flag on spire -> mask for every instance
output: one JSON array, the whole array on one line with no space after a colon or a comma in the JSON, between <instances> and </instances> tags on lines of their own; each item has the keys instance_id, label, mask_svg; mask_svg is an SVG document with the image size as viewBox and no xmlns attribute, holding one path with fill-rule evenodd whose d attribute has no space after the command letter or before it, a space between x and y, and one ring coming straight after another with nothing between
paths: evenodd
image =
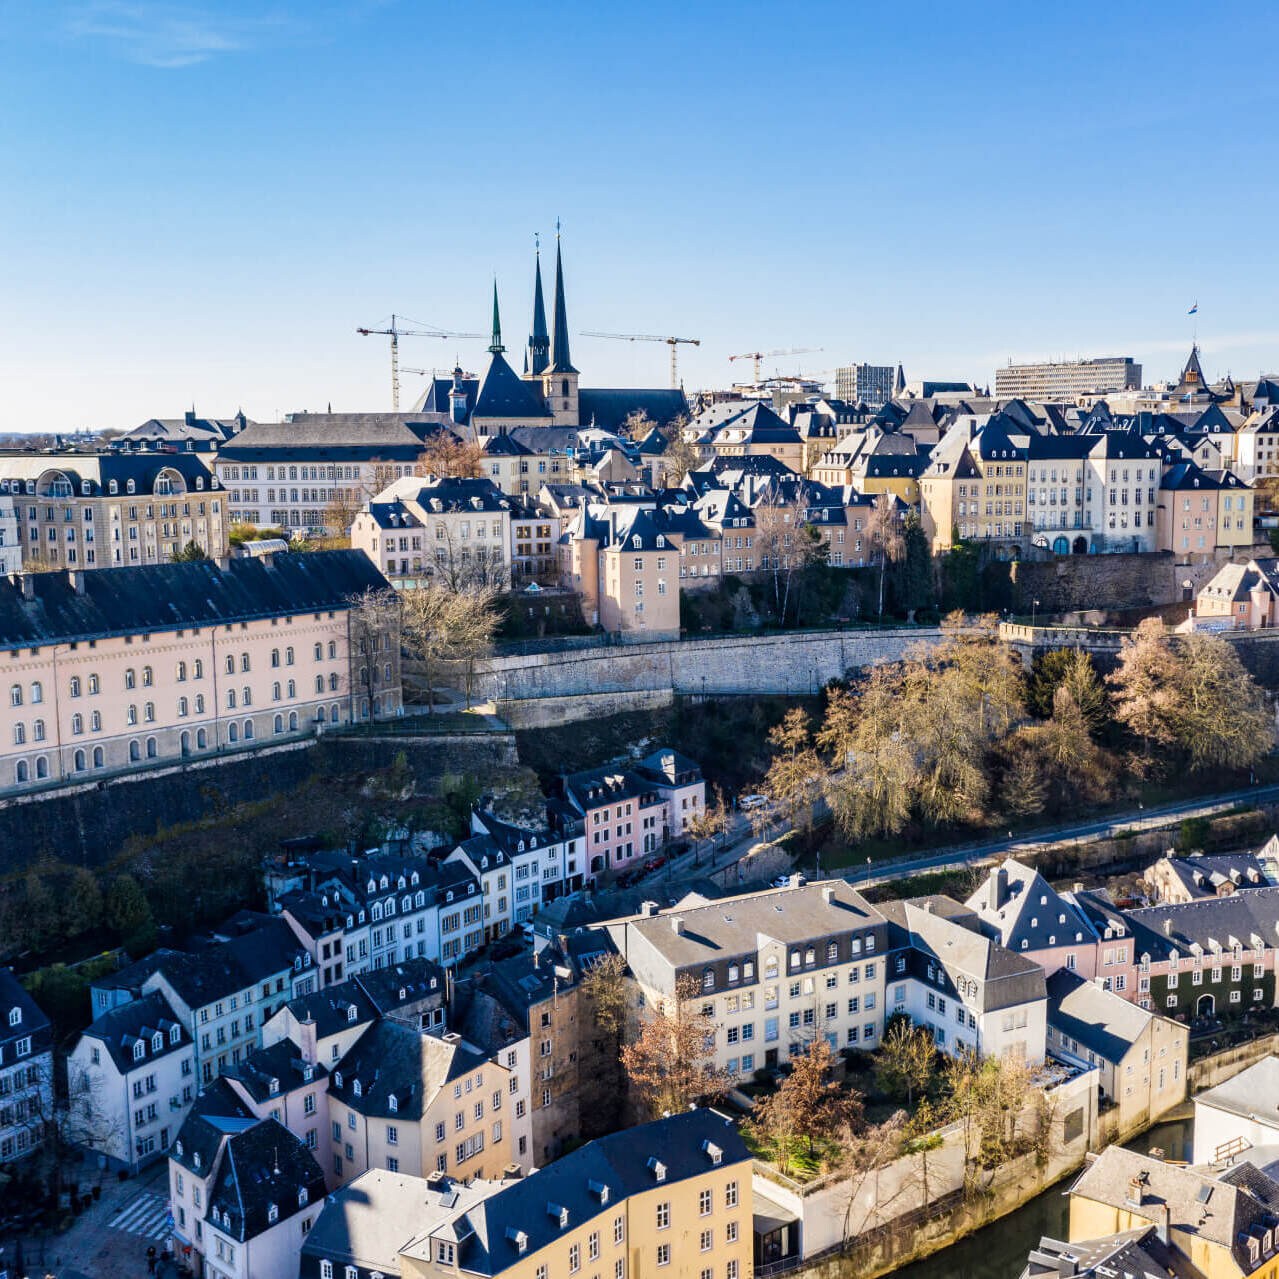
<instances>
[{"instance_id":1,"label":"flag on spire","mask_svg":"<svg viewBox=\"0 0 1279 1279\"><path fill-rule=\"evenodd\" d=\"M1197 299L1189 310L1187 314L1189 315L1193 315L1197 314L1198 310L1198 304Z\"/></svg>"}]
</instances>

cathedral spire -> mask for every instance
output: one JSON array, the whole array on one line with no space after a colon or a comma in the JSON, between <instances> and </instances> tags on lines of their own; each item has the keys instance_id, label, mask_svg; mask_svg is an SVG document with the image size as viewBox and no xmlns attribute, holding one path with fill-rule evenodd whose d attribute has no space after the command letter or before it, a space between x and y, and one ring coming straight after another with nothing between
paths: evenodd
<instances>
[{"instance_id":1,"label":"cathedral spire","mask_svg":"<svg viewBox=\"0 0 1279 1279\"><path fill-rule=\"evenodd\" d=\"M492 337L489 352L495 355L501 354L506 348L502 345L498 298L496 280L494 280L493 295Z\"/></svg>"},{"instance_id":2,"label":"cathedral spire","mask_svg":"<svg viewBox=\"0 0 1279 1279\"><path fill-rule=\"evenodd\" d=\"M540 263L540 244L535 251L535 288L532 327L525 358L525 376L540 376L548 367L550 343L547 328Z\"/></svg>"},{"instance_id":3,"label":"cathedral spire","mask_svg":"<svg viewBox=\"0 0 1279 1279\"><path fill-rule=\"evenodd\" d=\"M553 324L550 372L558 374L573 374L578 372L571 363L562 266L562 260L559 236L557 226L556 263L553 306Z\"/></svg>"}]
</instances>

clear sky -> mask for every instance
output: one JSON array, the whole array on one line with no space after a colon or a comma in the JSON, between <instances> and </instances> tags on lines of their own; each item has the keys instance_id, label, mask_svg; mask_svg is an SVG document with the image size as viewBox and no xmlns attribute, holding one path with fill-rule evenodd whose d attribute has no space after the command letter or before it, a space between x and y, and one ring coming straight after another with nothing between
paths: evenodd
<instances>
[{"instance_id":1,"label":"clear sky","mask_svg":"<svg viewBox=\"0 0 1279 1279\"><path fill-rule=\"evenodd\" d=\"M685 386L721 385L750 371L732 352L816 346L820 353L766 361L767 368L818 373L855 360L904 364L908 377L987 379L1006 358L1131 353L1153 381L1179 370L1196 320L1207 375L1279 369L1279 320L1274 313L1279 89L1268 65L1279 31L1274 3L713 3L433 3L429 0L82 0L0 0L0 429L122 427L184 411L270 419L289 410L389 408L387 340L355 335L396 312L445 328L487 331L493 275L501 292L505 338L517 358L529 326L533 232L547 243L562 218L574 359L588 385L666 385L667 348L578 337L581 328L698 337L701 348L680 348ZM483 368L485 343L403 340L404 364ZM406 402L423 380L406 375Z\"/></svg>"}]
</instances>

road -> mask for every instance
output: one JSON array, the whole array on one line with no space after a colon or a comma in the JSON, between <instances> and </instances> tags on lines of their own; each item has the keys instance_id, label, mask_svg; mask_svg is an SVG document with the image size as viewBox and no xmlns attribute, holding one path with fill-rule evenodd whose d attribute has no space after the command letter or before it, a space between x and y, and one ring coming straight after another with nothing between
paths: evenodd
<instances>
[{"instance_id":1,"label":"road","mask_svg":"<svg viewBox=\"0 0 1279 1279\"><path fill-rule=\"evenodd\" d=\"M996 855L1027 852L1055 842L1101 839L1119 832L1156 828L1176 819L1215 815L1244 802L1251 805L1279 800L1279 784L1247 787L1231 792L1136 810L1080 823L1067 823L1015 836L952 845L910 857L873 861L869 868L862 866L843 867L829 872L861 886L893 881L928 871L957 869ZM745 815L736 814L729 832L730 846L715 853L713 864L708 852L682 854L640 882L665 895L706 873L713 866L719 869L739 859L757 843ZM776 839L790 828L781 823L768 837Z\"/></svg>"}]
</instances>

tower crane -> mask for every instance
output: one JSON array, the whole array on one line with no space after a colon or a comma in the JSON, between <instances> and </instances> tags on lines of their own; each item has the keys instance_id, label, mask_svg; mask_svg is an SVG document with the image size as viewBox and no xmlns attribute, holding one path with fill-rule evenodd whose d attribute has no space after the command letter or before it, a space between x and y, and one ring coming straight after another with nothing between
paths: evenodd
<instances>
[{"instance_id":1,"label":"tower crane","mask_svg":"<svg viewBox=\"0 0 1279 1279\"><path fill-rule=\"evenodd\" d=\"M781 349L765 352L757 351L729 356L730 362L742 359L750 359L753 363L753 376L755 384L760 382L762 372L761 365L765 358L779 357L819 352L823 348L792 348Z\"/></svg>"},{"instance_id":2,"label":"tower crane","mask_svg":"<svg viewBox=\"0 0 1279 1279\"><path fill-rule=\"evenodd\" d=\"M392 313L389 328L377 328L357 327L357 333L365 336L374 335L390 336L391 379L393 411L398 412L400 407L400 396L398 342L401 336L419 336L445 339L456 338L460 339L481 338L483 334L446 331L426 324L421 327L402 327L397 321L401 318ZM414 325L422 323L413 321Z\"/></svg>"},{"instance_id":3,"label":"tower crane","mask_svg":"<svg viewBox=\"0 0 1279 1279\"><path fill-rule=\"evenodd\" d=\"M672 389L679 389L677 357L677 349L679 344L688 344L700 346L700 339L696 339L670 336L621 334L592 331L583 331L582 336L632 341L645 341L666 343L670 349L670 372Z\"/></svg>"}]
</instances>

